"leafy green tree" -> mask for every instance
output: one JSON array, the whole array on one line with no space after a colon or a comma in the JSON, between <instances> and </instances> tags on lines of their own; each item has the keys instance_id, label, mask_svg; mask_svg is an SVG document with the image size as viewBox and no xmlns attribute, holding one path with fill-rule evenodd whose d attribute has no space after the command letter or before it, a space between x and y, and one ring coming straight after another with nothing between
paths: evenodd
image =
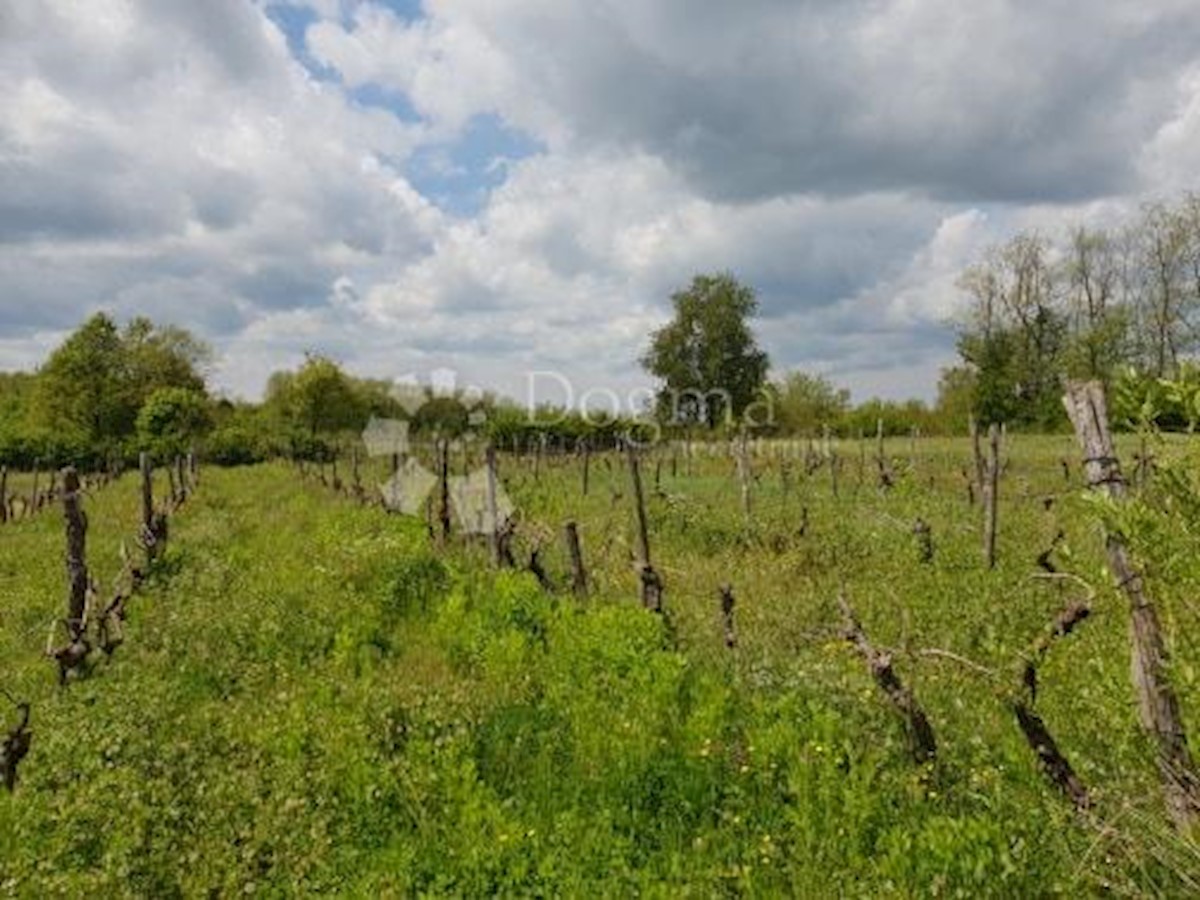
<instances>
[{"instance_id":1,"label":"leafy green tree","mask_svg":"<svg viewBox=\"0 0 1200 900\"><path fill-rule=\"evenodd\" d=\"M470 426L469 411L462 401L457 397L447 396L430 396L414 414L411 421L414 432L425 435L434 435L450 438L458 437L467 432Z\"/></svg>"},{"instance_id":2,"label":"leafy green tree","mask_svg":"<svg viewBox=\"0 0 1200 900\"><path fill-rule=\"evenodd\" d=\"M116 325L106 313L96 313L54 351L39 373L33 403L33 414L36 424L48 429L72 432L98 448L110 448L132 432L137 409L131 402L128 389L129 371L125 349Z\"/></svg>"},{"instance_id":3,"label":"leafy green tree","mask_svg":"<svg viewBox=\"0 0 1200 900\"><path fill-rule=\"evenodd\" d=\"M975 413L978 373L969 366L954 366L942 370L939 380L937 398L934 410L934 416L940 431L947 434L963 433L967 430L969 420Z\"/></svg>"},{"instance_id":4,"label":"leafy green tree","mask_svg":"<svg viewBox=\"0 0 1200 900\"><path fill-rule=\"evenodd\" d=\"M208 401L202 393L188 388L167 387L157 389L149 396L139 412L136 424L139 441L142 447L152 452L160 459L167 459L187 453L197 440L208 431L212 424L212 416Z\"/></svg>"},{"instance_id":5,"label":"leafy green tree","mask_svg":"<svg viewBox=\"0 0 1200 900\"><path fill-rule=\"evenodd\" d=\"M814 433L826 425L836 428L850 407L850 395L848 390L836 387L825 378L795 370L785 376L783 380L775 386L775 402L776 423L781 430L791 433Z\"/></svg>"},{"instance_id":6,"label":"leafy green tree","mask_svg":"<svg viewBox=\"0 0 1200 900\"><path fill-rule=\"evenodd\" d=\"M287 382L284 391L285 403L293 421L313 438L323 434L363 426L363 411L359 396L349 378L335 362L326 356L309 353L301 367Z\"/></svg>"},{"instance_id":7,"label":"leafy green tree","mask_svg":"<svg viewBox=\"0 0 1200 900\"><path fill-rule=\"evenodd\" d=\"M1116 243L1107 232L1079 227L1071 232L1066 257L1062 264L1070 328L1066 358L1066 371L1071 378L1096 379L1108 384L1132 349L1129 342L1130 318L1128 312L1118 301L1122 278L1122 267Z\"/></svg>"},{"instance_id":8,"label":"leafy green tree","mask_svg":"<svg viewBox=\"0 0 1200 900\"><path fill-rule=\"evenodd\" d=\"M994 330L986 335L962 335L959 341L959 353L974 373L974 395L972 407L975 416L983 425L1013 421L1016 417L1018 409L1017 370L1014 336L1007 330Z\"/></svg>"},{"instance_id":9,"label":"leafy green tree","mask_svg":"<svg viewBox=\"0 0 1200 900\"><path fill-rule=\"evenodd\" d=\"M673 424L702 423L713 429L719 422L733 423L761 396L769 364L767 354L759 349L747 321L758 311L754 290L737 282L731 274L697 275L688 288L673 294L674 319L651 335L651 347L640 363L663 383L657 395L658 416Z\"/></svg>"},{"instance_id":10,"label":"leafy green tree","mask_svg":"<svg viewBox=\"0 0 1200 900\"><path fill-rule=\"evenodd\" d=\"M147 318L139 317L130 321L122 333L128 389L131 395L128 401L139 410L150 395L159 388L177 388L186 389L202 395L206 395L205 372L211 361L211 349L186 330L175 326L157 326Z\"/></svg>"}]
</instances>

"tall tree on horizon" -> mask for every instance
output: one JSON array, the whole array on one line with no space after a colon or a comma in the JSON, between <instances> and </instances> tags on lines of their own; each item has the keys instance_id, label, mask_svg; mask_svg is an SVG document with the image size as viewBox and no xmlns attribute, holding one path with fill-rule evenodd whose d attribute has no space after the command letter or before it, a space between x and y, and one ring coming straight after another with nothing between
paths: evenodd
<instances>
[{"instance_id":1,"label":"tall tree on horizon","mask_svg":"<svg viewBox=\"0 0 1200 900\"><path fill-rule=\"evenodd\" d=\"M644 368L662 382L656 401L659 418L671 424L703 424L712 429L722 422L733 424L762 394L769 365L768 355L758 347L748 321L759 309L754 291L728 273L695 276L690 286L672 295L674 319L651 334L650 348L640 361Z\"/></svg>"}]
</instances>

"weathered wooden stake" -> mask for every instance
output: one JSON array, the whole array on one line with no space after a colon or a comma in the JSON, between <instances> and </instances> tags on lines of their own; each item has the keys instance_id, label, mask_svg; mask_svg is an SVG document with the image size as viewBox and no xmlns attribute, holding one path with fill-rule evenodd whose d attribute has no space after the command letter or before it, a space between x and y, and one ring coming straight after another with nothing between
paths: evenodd
<instances>
[{"instance_id":1,"label":"weathered wooden stake","mask_svg":"<svg viewBox=\"0 0 1200 900\"><path fill-rule=\"evenodd\" d=\"M626 438L626 449L633 491L637 523L637 537L638 561L643 566L651 565L650 549L646 511L637 451L634 446L632 439Z\"/></svg>"},{"instance_id":2,"label":"weathered wooden stake","mask_svg":"<svg viewBox=\"0 0 1200 900\"><path fill-rule=\"evenodd\" d=\"M974 491L971 496L983 495L986 476L986 469L981 444L981 434L978 422L973 415L969 420L969 425L975 474L974 479Z\"/></svg>"},{"instance_id":3,"label":"weathered wooden stake","mask_svg":"<svg viewBox=\"0 0 1200 900\"><path fill-rule=\"evenodd\" d=\"M35 459L33 473L33 479L29 506L27 510L27 515L37 513L41 507L41 498L39 488L39 462Z\"/></svg>"},{"instance_id":4,"label":"weathered wooden stake","mask_svg":"<svg viewBox=\"0 0 1200 900\"><path fill-rule=\"evenodd\" d=\"M19 716L16 725L9 729L6 736L0 743L0 777L10 794L15 790L18 779L18 767L29 752L32 734L28 727L30 718L31 705L27 702L14 702Z\"/></svg>"},{"instance_id":5,"label":"weathered wooden stake","mask_svg":"<svg viewBox=\"0 0 1200 900\"><path fill-rule=\"evenodd\" d=\"M179 493L178 502L181 503L187 500L189 492L186 474L186 468L185 461L182 455L177 455L175 459L176 478Z\"/></svg>"},{"instance_id":6,"label":"weathered wooden stake","mask_svg":"<svg viewBox=\"0 0 1200 900\"><path fill-rule=\"evenodd\" d=\"M584 565L577 523L573 521L567 521L564 529L566 542L572 570L572 590L576 595L582 597L587 593L587 577Z\"/></svg>"},{"instance_id":7,"label":"weathered wooden stake","mask_svg":"<svg viewBox=\"0 0 1200 900\"><path fill-rule=\"evenodd\" d=\"M646 510L637 452L631 437L627 437L625 442L632 483L637 519L638 556L640 580L640 595L644 607L658 613L663 613L662 595L663 587L661 578L652 567Z\"/></svg>"},{"instance_id":8,"label":"weathered wooden stake","mask_svg":"<svg viewBox=\"0 0 1200 900\"><path fill-rule=\"evenodd\" d=\"M589 441L584 439L582 447L583 458L582 463L582 478L581 491L583 496L587 496L589 491L590 465L590 454L591 450Z\"/></svg>"},{"instance_id":9,"label":"weathered wooden stake","mask_svg":"<svg viewBox=\"0 0 1200 900\"><path fill-rule=\"evenodd\" d=\"M153 484L152 469L149 455L143 451L139 456L139 467L141 479L142 518L142 539L145 546L147 560L148 564L153 562L157 554L155 538L155 518L153 500Z\"/></svg>"},{"instance_id":10,"label":"weathered wooden stake","mask_svg":"<svg viewBox=\"0 0 1200 900\"><path fill-rule=\"evenodd\" d=\"M720 587L719 592L720 607L722 616L724 635L724 640L726 648L731 650L736 648L737 642L734 620L734 610L736 602L731 585L726 584Z\"/></svg>"},{"instance_id":11,"label":"weathered wooden stake","mask_svg":"<svg viewBox=\"0 0 1200 900\"><path fill-rule=\"evenodd\" d=\"M748 524L752 518L752 505L750 465L747 453L747 440L745 431L743 431L735 448L736 467L740 488L742 513Z\"/></svg>"},{"instance_id":12,"label":"weathered wooden stake","mask_svg":"<svg viewBox=\"0 0 1200 900\"><path fill-rule=\"evenodd\" d=\"M0 524L5 524L8 520L7 489L7 466L0 466Z\"/></svg>"},{"instance_id":13,"label":"weathered wooden stake","mask_svg":"<svg viewBox=\"0 0 1200 900\"><path fill-rule=\"evenodd\" d=\"M931 526L922 519L918 517L913 528L913 532L917 539L919 561L924 564L932 563L934 556L934 549Z\"/></svg>"},{"instance_id":14,"label":"weathered wooden stake","mask_svg":"<svg viewBox=\"0 0 1200 900\"><path fill-rule=\"evenodd\" d=\"M451 505L449 483L449 441L445 438L441 438L437 443L438 460L440 541L444 545L448 544L451 533Z\"/></svg>"},{"instance_id":15,"label":"weathered wooden stake","mask_svg":"<svg viewBox=\"0 0 1200 900\"><path fill-rule=\"evenodd\" d=\"M1000 431L996 424L989 426L989 452L983 496L984 511L983 552L986 566L990 569L995 567L996 559L997 516L999 472Z\"/></svg>"},{"instance_id":16,"label":"weathered wooden stake","mask_svg":"<svg viewBox=\"0 0 1200 900\"><path fill-rule=\"evenodd\" d=\"M840 460L836 451L831 449L829 453L828 462L830 474L831 494L836 499L839 494L839 478Z\"/></svg>"},{"instance_id":17,"label":"weathered wooden stake","mask_svg":"<svg viewBox=\"0 0 1200 900\"><path fill-rule=\"evenodd\" d=\"M487 492L488 513L490 522L489 535L489 542L493 564L497 568L501 567L500 527L497 498L497 470L496 453L494 445L490 443L486 446Z\"/></svg>"},{"instance_id":18,"label":"weathered wooden stake","mask_svg":"<svg viewBox=\"0 0 1200 900\"><path fill-rule=\"evenodd\" d=\"M1154 603L1147 592L1142 575L1132 567L1124 538L1118 531L1106 530L1106 546L1109 569L1130 604L1131 674L1137 698L1142 725L1156 741L1159 767L1168 811L1176 826L1183 830L1190 828L1200 812L1200 785L1190 752L1178 702L1168 676L1168 656ZM1097 381L1069 383L1063 401L1083 451L1086 482L1092 490L1102 491L1119 504L1126 500L1126 487L1110 434L1103 385Z\"/></svg>"},{"instance_id":19,"label":"weathered wooden stake","mask_svg":"<svg viewBox=\"0 0 1200 900\"><path fill-rule=\"evenodd\" d=\"M64 484L63 506L66 529L66 567L68 584L67 627L72 642L80 640L84 632L86 604L89 583L86 556L87 517L82 508L82 496L78 474L72 466L63 471Z\"/></svg>"}]
</instances>

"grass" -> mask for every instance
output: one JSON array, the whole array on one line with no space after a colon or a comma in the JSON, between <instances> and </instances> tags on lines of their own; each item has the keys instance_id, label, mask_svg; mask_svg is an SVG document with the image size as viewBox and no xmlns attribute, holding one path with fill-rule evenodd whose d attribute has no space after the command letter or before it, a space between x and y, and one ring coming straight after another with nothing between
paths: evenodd
<instances>
[{"instance_id":1,"label":"grass","mask_svg":"<svg viewBox=\"0 0 1200 900\"><path fill-rule=\"evenodd\" d=\"M1062 438L1014 438L1002 490L998 569L982 567L976 507L968 506L960 468L970 455L963 441L922 441L910 470L908 441L889 442L901 480L886 494L857 477L858 447L848 443L837 498L823 468L806 479L798 469L785 497L777 463L757 459L752 519L744 519L730 461L707 457L673 478L665 455L656 492L653 459L645 467L654 560L664 577L673 634L637 606L629 491L621 458L593 458L589 496L582 497L577 461L545 461L535 481L530 460L501 462L506 486L521 512L520 551L539 545L553 580L568 583L562 522L579 521L593 591L585 601L544 593L530 574L490 571L485 547L433 551L421 523L347 503L281 465L204 473L200 491L174 519L167 557L132 605L126 646L61 692L39 648L64 599L61 517L53 513L0 529L0 688L33 701L35 739L16 794L0 797L0 894L204 895L330 891L354 895L936 895L1177 894L1195 891L1200 872L1196 845L1165 828L1150 751L1138 727L1128 675L1125 608L1103 572L1095 510L1064 482L1058 458L1074 450ZM1023 651L1081 585L1033 579L1035 558L1061 528L1067 538L1054 560L1095 588L1094 617L1052 651L1041 675L1037 707L1096 799L1096 825L1082 821L1043 778L1004 701ZM873 641L889 649L938 731L939 760L926 771L912 765L903 728L837 630L836 596L843 586ZM1173 647L1186 721L1195 729L1194 555L1179 535L1149 573ZM119 567L117 549L137 521L136 485L130 476L89 499L91 566L107 585ZM739 648L723 648L716 588L734 585ZM918 515L933 527L935 562L921 566L911 526ZM924 647L950 651L997 675L920 653Z\"/></svg>"}]
</instances>

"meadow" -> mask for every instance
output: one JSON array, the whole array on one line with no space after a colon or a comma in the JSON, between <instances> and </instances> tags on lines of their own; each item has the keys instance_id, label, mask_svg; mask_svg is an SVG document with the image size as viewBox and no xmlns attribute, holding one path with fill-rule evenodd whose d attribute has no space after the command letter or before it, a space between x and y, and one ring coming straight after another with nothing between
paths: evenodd
<instances>
[{"instance_id":1,"label":"meadow","mask_svg":"<svg viewBox=\"0 0 1200 900\"><path fill-rule=\"evenodd\" d=\"M640 607L635 522L627 461L621 453L592 454L586 495L578 455L500 455L499 476L517 511L513 569L495 569L486 542L432 541L429 523L361 504L284 462L237 469L204 468L197 493L172 517L169 545L130 604L125 645L61 689L43 652L48 626L65 604L62 516L55 511L0 527L0 689L32 704L33 742L12 795L0 791L0 895L280 896L319 891L356 895L942 896L1181 895L1200 891L1200 846L1168 825L1151 744L1140 728L1129 676L1128 607L1104 567L1101 508L1085 495L1073 438L1011 435L1003 450L996 566L987 567L981 549L982 506L967 497L972 448L962 439L889 439L885 454L894 485L880 487L872 445L838 443L837 490L820 446L751 452L744 481L725 446L700 447L692 460L667 447L641 459L652 560L664 583L665 616ZM1197 726L1197 559L1192 526L1149 482L1126 526L1164 624L1186 725ZM1044 774L1012 711L1030 649L1070 602L1086 600L1091 616L1053 644L1037 671L1036 708L1090 796L1079 811ZM138 487L133 473L87 497L89 565L106 590L138 525ZM843 595L873 645L886 651L937 735L936 757L917 764L906 728L844 632ZM572 593L563 526L577 521L589 583L586 595ZM1152 445L1184 471L1200 456L1188 439ZM735 646L729 648L719 589L732 588ZM386 477L381 459L361 474L368 490ZM930 529L932 559L914 527L918 519ZM1128 472L1138 443L1118 445ZM534 550L545 582L524 569Z\"/></svg>"}]
</instances>

